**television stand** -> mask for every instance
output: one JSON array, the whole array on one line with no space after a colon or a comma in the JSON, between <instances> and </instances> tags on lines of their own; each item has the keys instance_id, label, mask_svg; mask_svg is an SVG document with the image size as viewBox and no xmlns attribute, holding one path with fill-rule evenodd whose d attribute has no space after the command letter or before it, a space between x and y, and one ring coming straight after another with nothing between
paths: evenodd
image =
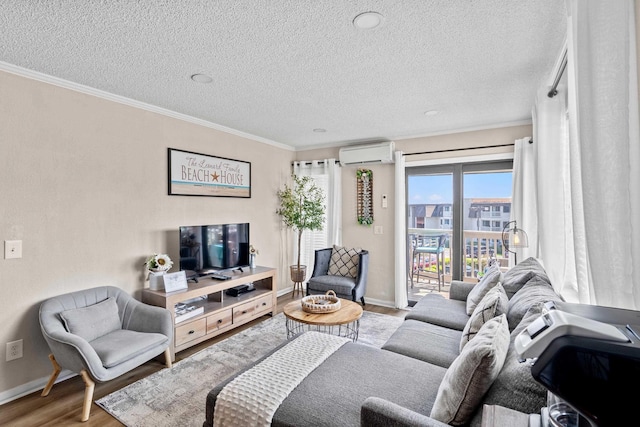
<instances>
[{"instance_id":1,"label":"television stand","mask_svg":"<svg viewBox=\"0 0 640 427\"><path fill-rule=\"evenodd\" d=\"M169 293L144 288L142 292L142 302L168 309L171 313L174 326L174 338L169 347L172 361L175 360L175 353L207 340L267 314L274 316L277 312L277 270L269 267L258 267L242 272L234 273L230 280L203 280L189 284L187 289ZM175 307L179 302L194 307L194 311L198 310L200 314L187 318L176 318ZM253 291L246 291L235 296L228 295L225 291L239 287L253 288Z\"/></svg>"}]
</instances>

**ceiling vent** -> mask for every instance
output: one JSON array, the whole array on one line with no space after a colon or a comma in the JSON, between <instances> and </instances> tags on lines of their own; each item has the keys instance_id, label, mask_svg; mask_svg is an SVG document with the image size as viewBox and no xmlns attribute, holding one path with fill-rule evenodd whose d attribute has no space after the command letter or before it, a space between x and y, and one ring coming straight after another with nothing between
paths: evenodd
<instances>
[{"instance_id":1,"label":"ceiling vent","mask_svg":"<svg viewBox=\"0 0 640 427\"><path fill-rule=\"evenodd\" d=\"M341 165L352 165L372 163L392 163L394 154L394 141L388 141L372 144L350 146L342 147L339 152L339 158Z\"/></svg>"}]
</instances>

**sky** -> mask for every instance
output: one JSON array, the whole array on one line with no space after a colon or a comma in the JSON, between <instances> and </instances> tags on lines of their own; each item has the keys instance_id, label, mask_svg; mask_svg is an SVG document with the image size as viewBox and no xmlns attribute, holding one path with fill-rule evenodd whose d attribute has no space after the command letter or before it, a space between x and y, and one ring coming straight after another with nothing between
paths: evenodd
<instances>
[{"instance_id":1,"label":"sky","mask_svg":"<svg viewBox=\"0 0 640 427\"><path fill-rule=\"evenodd\" d=\"M452 203L452 174L446 175L432 175L410 176L408 187L408 204L414 204L447 203ZM512 190L512 172L500 172L498 173L468 173L464 175L464 198L510 198Z\"/></svg>"}]
</instances>

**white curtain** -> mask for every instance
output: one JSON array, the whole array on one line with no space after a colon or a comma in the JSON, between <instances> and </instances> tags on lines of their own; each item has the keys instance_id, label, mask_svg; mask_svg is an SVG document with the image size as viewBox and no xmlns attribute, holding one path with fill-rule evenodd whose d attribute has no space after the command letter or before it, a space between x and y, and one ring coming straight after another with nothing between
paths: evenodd
<instances>
[{"instance_id":1,"label":"white curtain","mask_svg":"<svg viewBox=\"0 0 640 427\"><path fill-rule=\"evenodd\" d=\"M316 184L324 192L326 209L324 226L322 230L314 231L307 230L303 232L301 247L301 263L307 266L307 279L310 277L314 262L315 250L342 244L341 238L342 234L342 195L341 168L335 159L326 159L303 162L294 162L294 172L295 176L309 176L313 178ZM293 246L297 245L296 236L293 236Z\"/></svg>"},{"instance_id":2,"label":"white curtain","mask_svg":"<svg viewBox=\"0 0 640 427\"><path fill-rule=\"evenodd\" d=\"M537 209L535 171L535 153L531 138L527 137L522 139L516 140L514 146L514 155L512 179L513 179L512 198L510 220L516 222L517 226L526 232L528 236L529 246L525 248L510 248L510 250L515 252L516 257L509 256L509 267L515 266L515 257L519 262L531 256L537 257L538 240L537 233L538 224L537 221Z\"/></svg>"},{"instance_id":3,"label":"white curtain","mask_svg":"<svg viewBox=\"0 0 640 427\"><path fill-rule=\"evenodd\" d=\"M568 301L632 309L640 309L640 158L636 53L636 38L634 4L632 0L605 2L590 0L567 0L568 21L566 85L560 84L556 97L548 99L549 84L539 90L533 112L535 174L538 222L538 251L555 289Z\"/></svg>"},{"instance_id":4,"label":"white curtain","mask_svg":"<svg viewBox=\"0 0 640 427\"><path fill-rule=\"evenodd\" d=\"M408 307L407 284L407 259L406 255L407 247L406 240L407 232L406 228L405 197L405 160L403 151L395 151L395 207L394 211L395 217L394 231L395 235L394 247L395 259L395 307L401 309Z\"/></svg>"},{"instance_id":5,"label":"white curtain","mask_svg":"<svg viewBox=\"0 0 640 427\"><path fill-rule=\"evenodd\" d=\"M536 158L535 174L538 204L538 229L539 243L538 254L540 259L544 261L545 269L556 290L569 301L577 302L577 282L574 258L574 243L572 221L572 191L570 173L569 145L566 98L567 90L565 83L557 87L558 94L552 98L547 97L551 86L545 85L539 89L532 113L533 123L535 160Z\"/></svg>"},{"instance_id":6,"label":"white curtain","mask_svg":"<svg viewBox=\"0 0 640 427\"><path fill-rule=\"evenodd\" d=\"M573 235L577 276L577 297L579 302L633 309L640 309L640 187L640 141L638 127L638 107L635 14L633 0L606 2L594 0L567 0L568 20L568 82L569 106L571 198Z\"/></svg>"}]
</instances>

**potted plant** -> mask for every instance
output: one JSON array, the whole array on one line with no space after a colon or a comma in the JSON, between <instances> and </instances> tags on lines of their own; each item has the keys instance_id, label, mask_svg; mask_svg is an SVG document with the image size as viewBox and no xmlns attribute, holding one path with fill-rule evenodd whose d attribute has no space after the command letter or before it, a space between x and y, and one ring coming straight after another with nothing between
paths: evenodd
<instances>
[{"instance_id":1,"label":"potted plant","mask_svg":"<svg viewBox=\"0 0 640 427\"><path fill-rule=\"evenodd\" d=\"M150 284L150 289L155 290L162 290L164 285L163 276L173 266L173 262L167 254L153 254L146 260L144 264L147 268L148 272L148 277Z\"/></svg>"},{"instance_id":2,"label":"potted plant","mask_svg":"<svg viewBox=\"0 0 640 427\"><path fill-rule=\"evenodd\" d=\"M324 196L321 190L310 176L298 176L292 175L293 182L291 186L285 184L285 188L277 192L280 204L280 206L275 212L282 217L284 224L297 232L297 264L290 266L291 280L295 283L300 283L304 281L306 276L306 265L301 265L301 243L302 235L304 230L319 230L323 229L325 207L324 202Z\"/></svg>"}]
</instances>

